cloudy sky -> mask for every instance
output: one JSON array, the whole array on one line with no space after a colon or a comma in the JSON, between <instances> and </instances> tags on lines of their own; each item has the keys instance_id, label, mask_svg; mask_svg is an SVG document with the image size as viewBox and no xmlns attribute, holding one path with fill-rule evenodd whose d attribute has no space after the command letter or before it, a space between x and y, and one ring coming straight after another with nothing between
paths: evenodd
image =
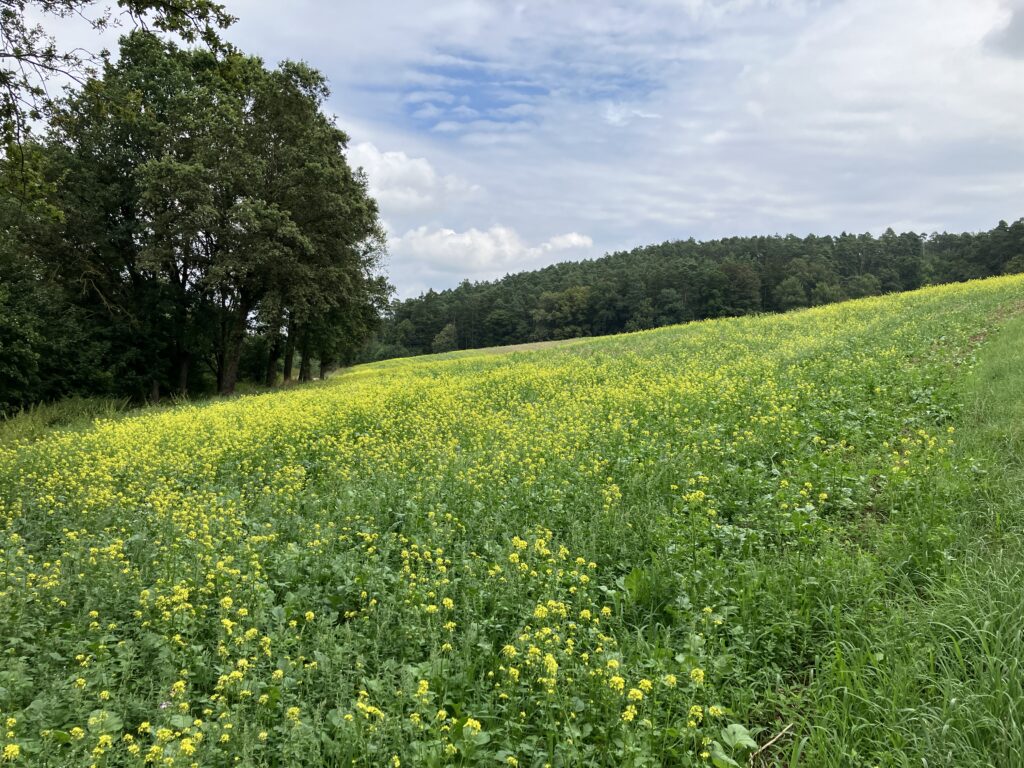
<instances>
[{"instance_id":1,"label":"cloudy sky","mask_svg":"<svg viewBox=\"0 0 1024 768\"><path fill-rule=\"evenodd\" d=\"M238 19L228 39L271 64L285 58L304 59L328 75L333 92L328 108L351 136L350 161L365 168L389 232L388 273L403 297L456 284L668 239L766 233L907 230L976 230L1024 215L1024 0L611 0L593 1L395 0L371 3L330 0L225 0Z\"/></svg>"}]
</instances>

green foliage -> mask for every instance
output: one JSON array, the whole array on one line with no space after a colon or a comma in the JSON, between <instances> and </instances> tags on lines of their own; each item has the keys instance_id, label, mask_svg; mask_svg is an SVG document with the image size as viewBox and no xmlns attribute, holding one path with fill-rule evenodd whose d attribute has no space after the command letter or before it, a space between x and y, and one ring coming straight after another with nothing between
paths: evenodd
<instances>
[{"instance_id":1,"label":"green foliage","mask_svg":"<svg viewBox=\"0 0 1024 768\"><path fill-rule=\"evenodd\" d=\"M17 272L0 295L0 335L9 349L10 382L0 386L0 410L70 394L127 396L139 401L174 393L234 392L246 340L257 334L267 339L257 381L274 381L285 345L303 359L302 378L311 378L311 360L318 358L322 369L350 360L375 325L391 288L375 273L384 244L375 202L368 196L366 179L347 165L344 153L347 138L321 110L328 93L323 76L302 63L286 62L269 72L258 59L232 51L184 49L144 31L123 37L118 60L58 104L46 142L22 144L0 169L5 194L0 212L7 228L0 246L0 271Z\"/></svg>"},{"instance_id":2,"label":"green foliage","mask_svg":"<svg viewBox=\"0 0 1024 768\"><path fill-rule=\"evenodd\" d=\"M808 302L807 293L802 281L797 276L790 276L785 279L776 287L774 295L775 301L778 307L782 311L786 311L807 306Z\"/></svg>"},{"instance_id":3,"label":"green foliage","mask_svg":"<svg viewBox=\"0 0 1024 768\"><path fill-rule=\"evenodd\" d=\"M765 317L731 319L503 354L463 353L358 367L320 386L151 412L0 446L0 633L5 639L0 679L4 741L24 764L43 766L179 764L497 766L1014 765L1019 761L1020 491L1020 320L995 333L1020 306L1024 277L1004 277Z\"/></svg>"},{"instance_id":4,"label":"green foliage","mask_svg":"<svg viewBox=\"0 0 1024 768\"><path fill-rule=\"evenodd\" d=\"M710 242L674 241L614 254L593 261L560 264L479 284L464 283L452 290L428 293L393 305L381 333L363 351L363 360L431 352L433 338L450 322L457 323L459 349L635 331L699 319L773 312L917 288L926 283L943 283L1024 271L1024 218L1010 225L1002 221L990 232L924 235L886 231L882 236L842 234L835 237L806 236L729 238Z\"/></svg>"},{"instance_id":5,"label":"green foliage","mask_svg":"<svg viewBox=\"0 0 1024 768\"><path fill-rule=\"evenodd\" d=\"M97 419L107 420L115 418L129 409L130 403L125 399L102 398L84 398L71 396L61 399L53 403L32 405L20 411L0 419L0 444L12 444L19 441L30 442L45 436L56 430L82 430L90 428Z\"/></svg>"},{"instance_id":6,"label":"green foliage","mask_svg":"<svg viewBox=\"0 0 1024 768\"><path fill-rule=\"evenodd\" d=\"M52 106L45 86L52 77L59 75L79 83L89 72L95 57L83 47L63 51L42 23L53 19L73 17L86 21L97 33L111 25L112 12L109 7L97 9L94 0L5 0L0 12L0 140L6 145L19 142L27 135L32 121L42 118ZM189 42L200 40L211 46L220 46L219 31L235 20L224 11L223 5L209 0L117 0L118 8L129 15L135 24L174 34Z\"/></svg>"},{"instance_id":7,"label":"green foliage","mask_svg":"<svg viewBox=\"0 0 1024 768\"><path fill-rule=\"evenodd\" d=\"M431 345L431 351L438 353L452 351L457 349L457 331L454 323L449 323L437 333Z\"/></svg>"}]
</instances>

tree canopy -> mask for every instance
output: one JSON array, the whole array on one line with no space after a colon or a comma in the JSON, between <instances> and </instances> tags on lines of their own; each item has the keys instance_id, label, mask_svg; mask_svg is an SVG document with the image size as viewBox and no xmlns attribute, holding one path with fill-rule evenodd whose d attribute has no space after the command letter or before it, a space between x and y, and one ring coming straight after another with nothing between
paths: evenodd
<instances>
[{"instance_id":1,"label":"tree canopy","mask_svg":"<svg viewBox=\"0 0 1024 768\"><path fill-rule=\"evenodd\" d=\"M287 62L268 70L258 58L206 48L183 48L144 30L123 37L117 62L105 59L101 72L55 106L46 137L26 143L16 159L5 158L0 175L12 189L31 179L31 193L9 194L2 210L4 291L0 296L0 336L21 362L9 362L23 384L2 394L8 408L35 399L82 391L154 398L169 392L234 391L247 347L258 347L260 379L274 383L281 359L288 379L296 352L301 360L300 377L309 378L314 357L324 368L353 356L385 305L390 287L376 272L385 241L365 177L345 162L346 137L321 110L329 92L323 76L303 63ZM45 312L74 320L74 349L62 351Z\"/></svg>"},{"instance_id":2,"label":"tree canopy","mask_svg":"<svg viewBox=\"0 0 1024 768\"><path fill-rule=\"evenodd\" d=\"M55 19L73 17L83 20L97 32L119 23L126 17L131 25L140 29L151 29L174 34L189 43L199 40L214 48L221 45L219 31L235 21L222 4L209 0L117 0L117 11L94 0L1 0L0 5L0 136L6 145L19 141L33 121L41 119L52 104L47 84L55 78L81 83L91 72L96 59L96 53L81 48L69 49L60 46L44 24Z\"/></svg>"}]
</instances>

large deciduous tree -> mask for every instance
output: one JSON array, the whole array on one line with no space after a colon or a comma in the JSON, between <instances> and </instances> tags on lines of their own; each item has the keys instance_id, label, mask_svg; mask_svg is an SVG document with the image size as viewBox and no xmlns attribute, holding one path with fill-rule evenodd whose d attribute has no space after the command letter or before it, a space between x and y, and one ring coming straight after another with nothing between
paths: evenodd
<instances>
[{"instance_id":1,"label":"large deciduous tree","mask_svg":"<svg viewBox=\"0 0 1024 768\"><path fill-rule=\"evenodd\" d=\"M71 17L83 20L97 32L126 19L133 26L173 33L190 42L201 40L211 46L220 46L219 31L235 21L220 4L211 0L118 0L116 10L95 0L0 0L0 136L5 147L20 141L31 122L42 117L50 104L47 85L52 79L82 82L91 71L96 57L86 49L61 47L45 25L55 19Z\"/></svg>"},{"instance_id":2,"label":"large deciduous tree","mask_svg":"<svg viewBox=\"0 0 1024 768\"><path fill-rule=\"evenodd\" d=\"M118 62L105 62L102 77L91 80L56 112L50 146L61 178L59 206L68 211L63 251L57 258L65 279L108 306L111 314L133 330L139 350L138 365L149 367L149 387L154 394L169 388L185 393L197 362L209 365L221 394L235 391L243 342L256 329L271 336L270 349L280 349L282 336L301 347L304 360L334 355L362 341L388 288L374 273L384 244L375 202L368 196L365 177L349 168L344 154L347 138L321 110L328 93L323 77L305 64L288 62L269 72L259 59L232 52L184 49L142 31L124 37Z\"/></svg>"}]
</instances>

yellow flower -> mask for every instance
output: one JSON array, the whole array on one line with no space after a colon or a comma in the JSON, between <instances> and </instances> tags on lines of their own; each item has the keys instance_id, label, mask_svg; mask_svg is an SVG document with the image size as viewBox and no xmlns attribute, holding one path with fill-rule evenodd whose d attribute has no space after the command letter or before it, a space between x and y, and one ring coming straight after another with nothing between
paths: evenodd
<instances>
[{"instance_id":1,"label":"yellow flower","mask_svg":"<svg viewBox=\"0 0 1024 768\"><path fill-rule=\"evenodd\" d=\"M305 621L309 622L313 621L315 618L315 613L312 611L307 611L304 615Z\"/></svg>"},{"instance_id":2,"label":"yellow flower","mask_svg":"<svg viewBox=\"0 0 1024 768\"><path fill-rule=\"evenodd\" d=\"M631 701L641 701L644 697L643 692L636 688L631 688L627 695L627 699Z\"/></svg>"},{"instance_id":3,"label":"yellow flower","mask_svg":"<svg viewBox=\"0 0 1024 768\"><path fill-rule=\"evenodd\" d=\"M637 713L637 709L634 705L630 705L622 712L621 719L625 722L632 722L635 718Z\"/></svg>"},{"instance_id":4,"label":"yellow flower","mask_svg":"<svg viewBox=\"0 0 1024 768\"><path fill-rule=\"evenodd\" d=\"M472 718L467 718L463 727L464 732L467 732L469 736L474 736L482 730L482 726L480 722Z\"/></svg>"},{"instance_id":5,"label":"yellow flower","mask_svg":"<svg viewBox=\"0 0 1024 768\"><path fill-rule=\"evenodd\" d=\"M544 657L544 665L546 673L550 677L555 677L559 667L557 661L551 653L547 653Z\"/></svg>"},{"instance_id":6,"label":"yellow flower","mask_svg":"<svg viewBox=\"0 0 1024 768\"><path fill-rule=\"evenodd\" d=\"M21 753L21 749L19 745L12 743L4 746L3 753L3 759L6 761L12 761L18 758Z\"/></svg>"},{"instance_id":7,"label":"yellow flower","mask_svg":"<svg viewBox=\"0 0 1024 768\"><path fill-rule=\"evenodd\" d=\"M390 762L393 768L400 768L401 764L400 759L398 755L393 755Z\"/></svg>"},{"instance_id":8,"label":"yellow flower","mask_svg":"<svg viewBox=\"0 0 1024 768\"><path fill-rule=\"evenodd\" d=\"M663 676L662 681L667 687L675 687L677 683L677 677L673 674L667 674Z\"/></svg>"},{"instance_id":9,"label":"yellow flower","mask_svg":"<svg viewBox=\"0 0 1024 768\"><path fill-rule=\"evenodd\" d=\"M690 675L691 680L698 685L703 685L705 678L705 674L703 669L699 668L695 668L691 670Z\"/></svg>"}]
</instances>

